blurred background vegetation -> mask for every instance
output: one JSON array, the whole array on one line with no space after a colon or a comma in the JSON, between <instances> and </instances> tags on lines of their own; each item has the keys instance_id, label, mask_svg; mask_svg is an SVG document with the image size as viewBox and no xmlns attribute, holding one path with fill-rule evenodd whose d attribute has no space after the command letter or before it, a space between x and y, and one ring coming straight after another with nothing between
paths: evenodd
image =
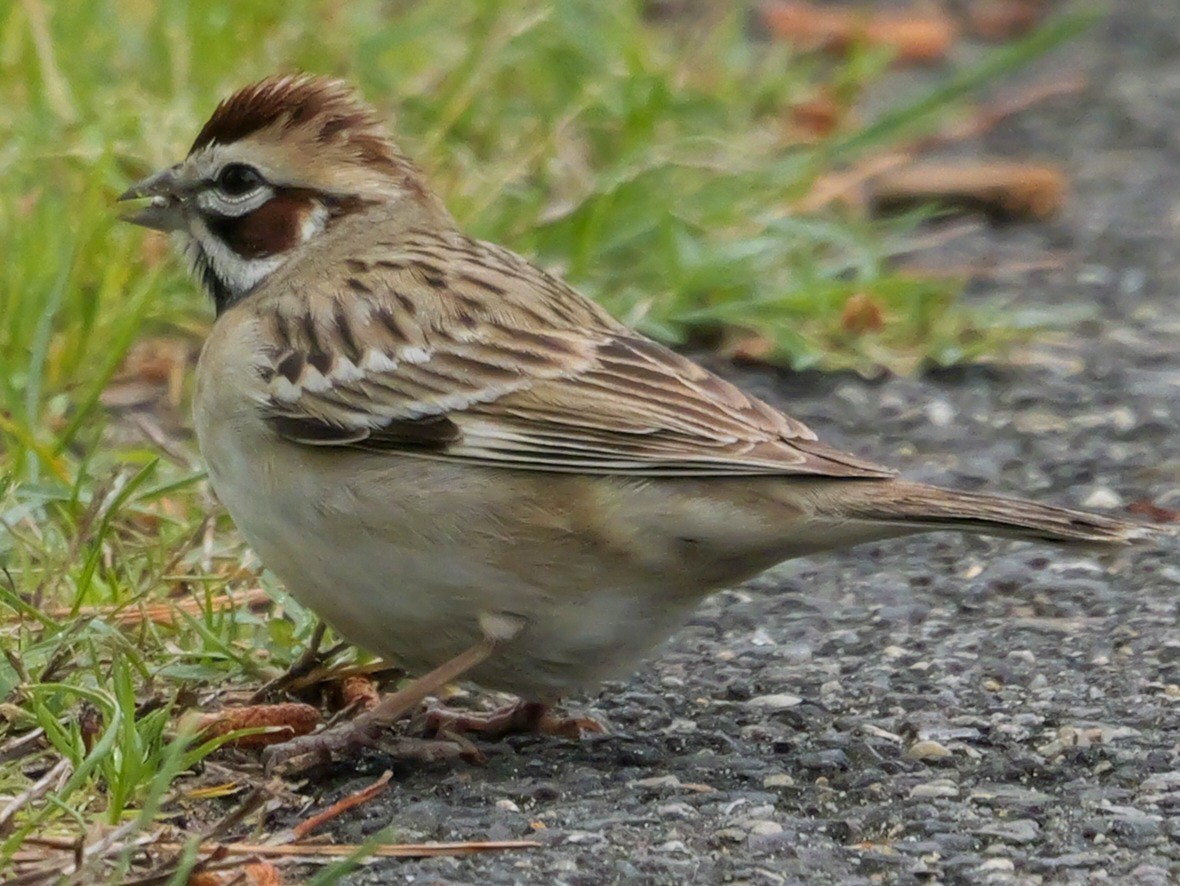
<instances>
[{"instance_id":1,"label":"blurred background vegetation","mask_svg":"<svg viewBox=\"0 0 1180 886\"><path fill-rule=\"evenodd\" d=\"M976 358L997 348L1011 332L955 302L959 281L906 275L890 264L924 213L879 220L832 201L803 214L801 204L830 175L939 127L972 90L1064 37L1061 27L998 51L979 68L947 76L932 90L867 121L843 112L820 134L792 126L790 109L821 95L842 112L885 75L890 52L866 44L833 61L752 37L744 4L703 4L704 15L649 21L643 2L296 0L281 4L250 2L0 0L0 566L0 740L43 728L37 756L0 764L0 795L16 795L38 774L36 761L67 760L70 774L48 803L28 808L0 833L0 867L34 829L79 833L90 821L150 823L184 768L210 749L172 738L169 715L181 689L259 681L289 663L315 623L264 577L210 500L187 429L186 378L212 312L159 237L116 223L110 206L131 179L178 160L218 100L241 85L276 71L306 70L346 77L384 114L464 226L555 269L622 318L668 343L704 342L727 351L754 341L758 357L796 367L906 370ZM216 605L224 589L256 587L260 580L283 604L283 619ZM157 619L147 608L158 601L191 603ZM855 322L866 304L872 322Z\"/></svg>"}]
</instances>

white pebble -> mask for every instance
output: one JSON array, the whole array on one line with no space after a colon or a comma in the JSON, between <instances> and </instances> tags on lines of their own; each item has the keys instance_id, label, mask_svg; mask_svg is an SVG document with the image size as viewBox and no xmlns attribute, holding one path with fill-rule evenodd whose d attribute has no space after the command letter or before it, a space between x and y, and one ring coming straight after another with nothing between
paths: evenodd
<instances>
[{"instance_id":1,"label":"white pebble","mask_svg":"<svg viewBox=\"0 0 1180 886\"><path fill-rule=\"evenodd\" d=\"M783 832L783 826L777 822L770 820L754 820L747 823L747 828L752 835L763 836L770 836L779 834Z\"/></svg>"},{"instance_id":2,"label":"white pebble","mask_svg":"<svg viewBox=\"0 0 1180 886\"><path fill-rule=\"evenodd\" d=\"M959 788L951 782L943 781L935 781L927 783L916 785L911 789L909 796L913 798L932 798L949 797L953 798L959 796Z\"/></svg>"},{"instance_id":3,"label":"white pebble","mask_svg":"<svg viewBox=\"0 0 1180 886\"><path fill-rule=\"evenodd\" d=\"M790 787L796 783L791 775L783 773L779 773L765 776L762 782L764 788Z\"/></svg>"},{"instance_id":4,"label":"white pebble","mask_svg":"<svg viewBox=\"0 0 1180 886\"><path fill-rule=\"evenodd\" d=\"M1103 509L1114 509L1122 506L1124 502L1121 496L1116 492L1108 487L1095 487L1081 505L1086 508Z\"/></svg>"},{"instance_id":5,"label":"white pebble","mask_svg":"<svg viewBox=\"0 0 1180 886\"><path fill-rule=\"evenodd\" d=\"M776 711L785 710L799 705L803 700L799 697L785 693L754 697L748 701L748 705L770 711Z\"/></svg>"}]
</instances>

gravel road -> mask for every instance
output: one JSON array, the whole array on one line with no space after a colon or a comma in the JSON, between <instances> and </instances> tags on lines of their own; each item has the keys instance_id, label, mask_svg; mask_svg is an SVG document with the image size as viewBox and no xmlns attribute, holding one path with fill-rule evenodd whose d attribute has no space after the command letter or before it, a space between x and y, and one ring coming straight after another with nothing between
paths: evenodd
<instances>
[{"instance_id":1,"label":"gravel road","mask_svg":"<svg viewBox=\"0 0 1180 886\"><path fill-rule=\"evenodd\" d=\"M611 733L581 742L523 737L488 747L489 765L399 765L394 787L337 824L332 836L353 842L392 823L401 840L538 839L544 848L470 858L383 862L353 873L348 883L911 883L1169 883L1180 881L1180 562L1177 541L1100 559L1030 546L940 535L863 547L844 554L788 563L749 585L711 598L663 654L633 678L573 705L610 722ZM1068 167L1076 189L1066 215L1050 224L978 231L959 247L1000 269L969 297L1021 309L1052 309L1066 332L1027 351L1014 366L958 369L909 380L728 371L742 383L812 424L825 438L928 480L1025 494L1056 502L1117 509L1142 498L1180 509L1180 311L1180 3L1122 0L1111 19L1023 80L1079 68L1091 76L1086 92L1050 102L1000 128L973 149L1054 159ZM324 803L372 781L389 763L374 755L320 772L311 791ZM1065 257L1060 269L1006 273L1003 266L1048 253Z\"/></svg>"}]
</instances>

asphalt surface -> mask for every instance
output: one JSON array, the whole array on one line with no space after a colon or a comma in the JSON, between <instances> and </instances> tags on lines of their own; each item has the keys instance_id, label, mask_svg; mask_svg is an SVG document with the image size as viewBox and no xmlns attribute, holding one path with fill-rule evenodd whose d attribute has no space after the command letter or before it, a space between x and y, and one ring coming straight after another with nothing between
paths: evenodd
<instances>
[{"instance_id":1,"label":"asphalt surface","mask_svg":"<svg viewBox=\"0 0 1180 886\"><path fill-rule=\"evenodd\" d=\"M1180 559L1176 540L1100 558L1025 545L939 535L862 547L848 553L788 563L746 586L714 596L662 654L631 679L571 705L608 721L612 732L578 741L527 737L487 746L488 766L399 764L391 790L337 822L332 837L356 842L390 824L401 841L537 838L542 848L459 859L379 862L349 876L348 883L970 883L1180 882ZM958 246L998 270L969 296L1008 309L1048 311L1062 332L1023 352L1013 366L948 370L912 380L731 371L739 381L810 423L829 441L902 468L909 477L1118 511L1138 499L1180 509L1180 311L1180 3L1122 0L1106 23L1021 80L1080 69L1091 78L1086 91L1041 105L998 129L969 149L1048 158L1068 168L1075 190L1066 214L1049 224L980 230ZM390 762L376 754L320 771L305 791L326 803L372 781ZM1047 255L1061 258L1059 268L1018 270L1023 260Z\"/></svg>"}]
</instances>

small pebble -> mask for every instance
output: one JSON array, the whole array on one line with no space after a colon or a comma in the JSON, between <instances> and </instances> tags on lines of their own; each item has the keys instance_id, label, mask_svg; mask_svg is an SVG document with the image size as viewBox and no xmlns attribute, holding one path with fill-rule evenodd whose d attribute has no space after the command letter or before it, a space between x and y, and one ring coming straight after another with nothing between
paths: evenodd
<instances>
[{"instance_id":1,"label":"small pebble","mask_svg":"<svg viewBox=\"0 0 1180 886\"><path fill-rule=\"evenodd\" d=\"M937 427L948 427L955 417L955 411L949 402L942 400L935 400L928 403L925 410L928 419L931 424Z\"/></svg>"},{"instance_id":2,"label":"small pebble","mask_svg":"<svg viewBox=\"0 0 1180 886\"><path fill-rule=\"evenodd\" d=\"M630 786L650 789L667 788L675 788L681 785L679 778L675 775L668 774L641 779L630 782Z\"/></svg>"},{"instance_id":3,"label":"small pebble","mask_svg":"<svg viewBox=\"0 0 1180 886\"><path fill-rule=\"evenodd\" d=\"M947 781L940 780L917 785L912 788L909 795L912 798L933 798L958 797L960 792L956 785Z\"/></svg>"},{"instance_id":4,"label":"small pebble","mask_svg":"<svg viewBox=\"0 0 1180 886\"><path fill-rule=\"evenodd\" d=\"M754 697L748 701L748 705L769 711L777 711L786 710L797 706L803 702L800 697L784 693Z\"/></svg>"},{"instance_id":5,"label":"small pebble","mask_svg":"<svg viewBox=\"0 0 1180 886\"><path fill-rule=\"evenodd\" d=\"M764 777L761 785L765 788L772 788L789 787L794 786L795 781L791 775L783 773L778 773Z\"/></svg>"},{"instance_id":6,"label":"small pebble","mask_svg":"<svg viewBox=\"0 0 1180 886\"><path fill-rule=\"evenodd\" d=\"M783 829L782 825L777 822L770 820L752 820L747 823L747 829L751 834L759 836L770 836L782 833Z\"/></svg>"},{"instance_id":7,"label":"small pebble","mask_svg":"<svg viewBox=\"0 0 1180 886\"><path fill-rule=\"evenodd\" d=\"M683 802L663 804L657 807L657 812L661 817L676 819L688 819L697 817L699 814L694 808Z\"/></svg>"},{"instance_id":8,"label":"small pebble","mask_svg":"<svg viewBox=\"0 0 1180 886\"><path fill-rule=\"evenodd\" d=\"M1014 872L1015 866L1011 859L1000 857L995 857L987 860L980 865L978 870L982 872Z\"/></svg>"},{"instance_id":9,"label":"small pebble","mask_svg":"<svg viewBox=\"0 0 1180 886\"><path fill-rule=\"evenodd\" d=\"M1112 509L1124 506L1124 500L1119 494L1109 487L1100 486L1094 488L1082 503L1083 508L1106 509Z\"/></svg>"},{"instance_id":10,"label":"small pebble","mask_svg":"<svg viewBox=\"0 0 1180 886\"><path fill-rule=\"evenodd\" d=\"M951 756L952 752L944 745L934 740L920 740L911 745L906 754L913 759L924 760L943 759Z\"/></svg>"}]
</instances>

